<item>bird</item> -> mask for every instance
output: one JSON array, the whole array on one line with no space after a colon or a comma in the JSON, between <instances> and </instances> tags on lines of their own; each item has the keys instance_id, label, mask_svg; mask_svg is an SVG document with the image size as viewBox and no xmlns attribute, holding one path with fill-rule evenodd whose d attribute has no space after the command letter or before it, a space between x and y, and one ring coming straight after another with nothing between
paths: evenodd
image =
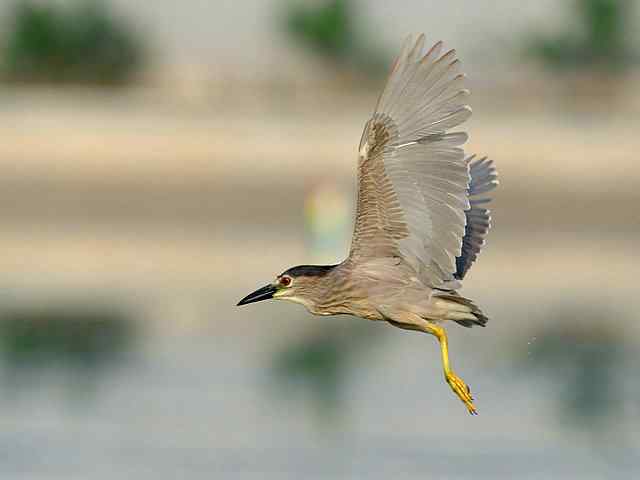
<instances>
[{"instance_id":1,"label":"bird","mask_svg":"<svg viewBox=\"0 0 640 480\"><path fill-rule=\"evenodd\" d=\"M465 154L463 147L468 138L467 132L456 129L472 115L468 102L470 92L465 86L466 78L455 50L444 50L442 40L425 50L425 34L407 37L393 66L371 117L365 124L358 150L356 215L350 250L346 259L334 265L303 265L290 268L275 277L272 282L242 298L237 306L270 299L284 300L301 304L314 315L350 315L376 321L385 321L396 327L431 334L439 341L442 366L446 382L472 415L478 415L470 388L453 370L449 358L446 326L452 323L466 327L486 326L488 318L476 304L459 293L463 280L483 247L491 224L490 211L486 208L492 197L486 195L498 185L497 172L492 159Z\"/></svg>"}]
</instances>

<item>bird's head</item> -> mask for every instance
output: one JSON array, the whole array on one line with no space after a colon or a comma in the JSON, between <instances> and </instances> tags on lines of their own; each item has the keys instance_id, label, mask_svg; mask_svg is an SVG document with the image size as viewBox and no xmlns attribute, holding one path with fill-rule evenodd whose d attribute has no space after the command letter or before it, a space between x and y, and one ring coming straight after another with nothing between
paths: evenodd
<instances>
[{"instance_id":1,"label":"bird's head","mask_svg":"<svg viewBox=\"0 0 640 480\"><path fill-rule=\"evenodd\" d=\"M315 305L321 298L322 291L325 290L324 280L327 275L335 266L316 266L304 265L302 266L292 267L276 277L273 282L251 293L238 302L238 306L269 299L287 300L293 302L302 304L311 311L314 311Z\"/></svg>"}]
</instances>

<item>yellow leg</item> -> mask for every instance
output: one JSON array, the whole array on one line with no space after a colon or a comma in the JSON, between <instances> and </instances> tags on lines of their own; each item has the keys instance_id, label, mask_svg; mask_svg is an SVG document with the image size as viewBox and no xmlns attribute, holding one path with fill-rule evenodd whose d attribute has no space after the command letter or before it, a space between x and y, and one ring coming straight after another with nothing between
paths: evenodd
<instances>
[{"instance_id":1,"label":"yellow leg","mask_svg":"<svg viewBox=\"0 0 640 480\"><path fill-rule=\"evenodd\" d=\"M447 336L443 327L430 323L425 328L426 332L435 336L438 340L440 344L442 357L442 362L444 371L445 379L453 391L466 406L470 414L477 415L477 411L473 403L473 399L469 387L451 369L449 360Z\"/></svg>"}]
</instances>

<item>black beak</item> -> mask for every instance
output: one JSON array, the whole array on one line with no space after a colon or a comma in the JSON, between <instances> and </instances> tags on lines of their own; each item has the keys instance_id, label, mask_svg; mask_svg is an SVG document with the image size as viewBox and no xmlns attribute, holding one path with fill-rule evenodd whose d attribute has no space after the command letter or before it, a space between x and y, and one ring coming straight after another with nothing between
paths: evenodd
<instances>
[{"instance_id":1,"label":"black beak","mask_svg":"<svg viewBox=\"0 0 640 480\"><path fill-rule=\"evenodd\" d=\"M277 289L274 285L270 284L259 289L248 295L238 302L237 306L239 306L251 303L269 299L273 298L274 293L276 293Z\"/></svg>"}]
</instances>

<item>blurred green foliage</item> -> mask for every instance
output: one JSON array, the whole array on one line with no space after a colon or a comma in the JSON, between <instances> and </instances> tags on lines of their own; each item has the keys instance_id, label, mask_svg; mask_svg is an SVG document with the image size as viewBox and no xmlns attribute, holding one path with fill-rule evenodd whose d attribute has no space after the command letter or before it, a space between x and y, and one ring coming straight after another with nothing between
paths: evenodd
<instances>
[{"instance_id":1,"label":"blurred green foliage","mask_svg":"<svg viewBox=\"0 0 640 480\"><path fill-rule=\"evenodd\" d=\"M105 85L117 85L127 83L141 66L143 55L142 40L125 22L111 14L101 1L84 0L66 8L58 4L27 1L17 1L7 21L3 40L4 46L2 54L2 72L5 80L14 82L100 84Z\"/></svg>"},{"instance_id":2,"label":"blurred green foliage","mask_svg":"<svg viewBox=\"0 0 640 480\"><path fill-rule=\"evenodd\" d=\"M355 36L349 3L345 0L333 0L325 5L315 9L298 5L292 5L288 18L288 30L293 36L298 38L312 48L325 55L340 59L347 56L350 46L354 41Z\"/></svg>"},{"instance_id":3,"label":"blurred green foliage","mask_svg":"<svg viewBox=\"0 0 640 480\"><path fill-rule=\"evenodd\" d=\"M570 31L549 37L534 36L529 45L530 52L533 56L542 60L547 66L558 69L599 68L617 70L629 66L635 59L635 55L626 39L628 28L627 23L632 16L632 10L634 6L634 0L574 0L575 15L579 21L580 29L576 32Z\"/></svg>"},{"instance_id":4,"label":"blurred green foliage","mask_svg":"<svg viewBox=\"0 0 640 480\"><path fill-rule=\"evenodd\" d=\"M362 15L356 17L354 5L348 0L328 0L313 6L304 5L294 1L289 0L285 9L284 20L285 29L292 40L306 47L313 53L331 61L338 67L352 67L367 74L371 74L376 76L385 72L388 66L388 59L374 43L364 27L356 21L364 21Z\"/></svg>"}]
</instances>

